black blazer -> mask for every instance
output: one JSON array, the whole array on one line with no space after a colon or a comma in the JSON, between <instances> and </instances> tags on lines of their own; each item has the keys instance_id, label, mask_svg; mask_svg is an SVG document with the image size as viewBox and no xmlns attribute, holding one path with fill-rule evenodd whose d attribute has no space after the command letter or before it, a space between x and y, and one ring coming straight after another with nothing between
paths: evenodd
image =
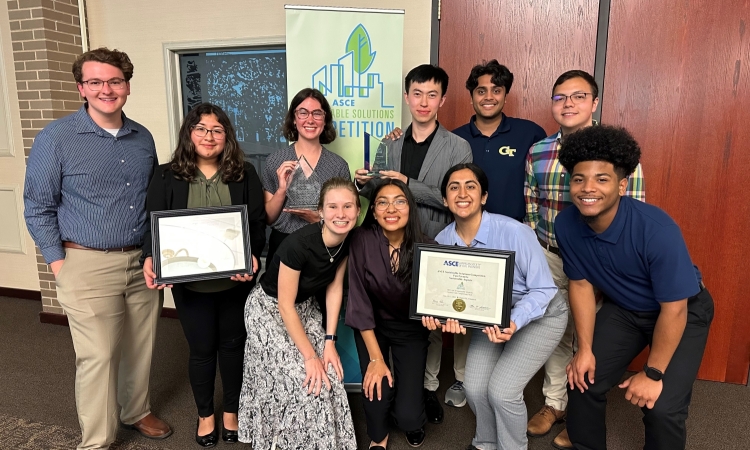
<instances>
[{"instance_id":1,"label":"black blazer","mask_svg":"<svg viewBox=\"0 0 750 450\"><path fill-rule=\"evenodd\" d=\"M244 177L240 182L228 182L232 204L237 205L246 204L249 224L251 252L258 260L260 270L261 254L265 245L265 235L266 219L263 188L255 168L250 162L244 162ZM187 208L187 200L189 189L189 182L175 178L169 163L158 166L149 185L146 202L147 218L141 262L152 255L152 239L150 219L150 212Z\"/></svg>"}]
</instances>

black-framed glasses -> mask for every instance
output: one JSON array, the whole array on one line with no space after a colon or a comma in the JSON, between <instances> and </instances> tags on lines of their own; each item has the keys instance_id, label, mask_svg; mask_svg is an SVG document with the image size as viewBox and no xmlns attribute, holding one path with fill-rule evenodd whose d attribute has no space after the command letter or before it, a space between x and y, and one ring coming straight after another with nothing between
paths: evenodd
<instances>
[{"instance_id":1,"label":"black-framed glasses","mask_svg":"<svg viewBox=\"0 0 750 450\"><path fill-rule=\"evenodd\" d=\"M379 200L375 202L375 209L379 211L385 211L389 205L393 205L395 209L400 210L404 210L408 205L408 201L405 199L397 199L392 202L390 202L383 200Z\"/></svg>"},{"instance_id":2,"label":"black-framed glasses","mask_svg":"<svg viewBox=\"0 0 750 450\"><path fill-rule=\"evenodd\" d=\"M314 110L311 112L304 108L300 108L295 111L295 116L301 120L306 120L312 113L313 119L320 121L325 119L326 115L325 111L318 109Z\"/></svg>"},{"instance_id":3,"label":"black-framed glasses","mask_svg":"<svg viewBox=\"0 0 750 450\"><path fill-rule=\"evenodd\" d=\"M576 92L570 95L558 94L554 95L551 97L553 104L564 104L569 97L573 104L578 104L583 102L586 100L586 96L594 94L590 93L580 92Z\"/></svg>"},{"instance_id":4,"label":"black-framed glasses","mask_svg":"<svg viewBox=\"0 0 750 450\"><path fill-rule=\"evenodd\" d=\"M208 129L202 126L198 125L192 127L193 132L199 137L204 137L210 132L215 140L222 140L226 138L226 133L224 129Z\"/></svg>"},{"instance_id":5,"label":"black-framed glasses","mask_svg":"<svg viewBox=\"0 0 750 450\"><path fill-rule=\"evenodd\" d=\"M122 90L127 86L127 81L121 78L111 78L113 79L105 80L94 79L83 81L81 81L81 84L86 84L90 90L95 91L100 91L105 83L113 90Z\"/></svg>"}]
</instances>

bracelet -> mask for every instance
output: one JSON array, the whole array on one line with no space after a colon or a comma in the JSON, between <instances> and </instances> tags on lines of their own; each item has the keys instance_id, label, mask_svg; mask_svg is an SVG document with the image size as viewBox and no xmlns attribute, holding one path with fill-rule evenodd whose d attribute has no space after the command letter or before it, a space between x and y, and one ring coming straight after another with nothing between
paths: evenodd
<instances>
[{"instance_id":1,"label":"bracelet","mask_svg":"<svg viewBox=\"0 0 750 450\"><path fill-rule=\"evenodd\" d=\"M305 359L304 358L304 362L307 362L314 359L318 359L318 357L319 356L315 355L309 358Z\"/></svg>"},{"instance_id":2,"label":"bracelet","mask_svg":"<svg viewBox=\"0 0 750 450\"><path fill-rule=\"evenodd\" d=\"M383 361L383 359L370 359L370 363L371 362Z\"/></svg>"}]
</instances>

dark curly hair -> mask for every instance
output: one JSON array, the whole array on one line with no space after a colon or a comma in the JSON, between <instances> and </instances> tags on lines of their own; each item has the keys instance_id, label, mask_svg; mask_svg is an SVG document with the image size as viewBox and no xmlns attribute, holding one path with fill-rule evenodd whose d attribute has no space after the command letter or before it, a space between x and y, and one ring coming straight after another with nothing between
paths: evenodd
<instances>
[{"instance_id":1,"label":"dark curly hair","mask_svg":"<svg viewBox=\"0 0 750 450\"><path fill-rule=\"evenodd\" d=\"M408 222L405 227L403 239L399 253L399 267L394 276L404 283L410 283L411 279L414 248L414 243L422 243L426 241L426 237L422 232L418 212L417 204L411 191L405 183L395 178L382 179L382 180L373 191L369 198L369 206L361 227L373 226L377 221L374 215L374 203L380 192L386 186L394 186L400 189L406 198L409 208Z\"/></svg>"},{"instance_id":2,"label":"dark curly hair","mask_svg":"<svg viewBox=\"0 0 750 450\"><path fill-rule=\"evenodd\" d=\"M567 136L562 143L558 158L560 162L569 173L573 173L574 168L578 163L586 161L601 161L613 164L615 173L622 179L633 173L639 163L641 152L639 145L630 133L623 128L612 126L602 126L587 127Z\"/></svg>"},{"instance_id":3,"label":"dark curly hair","mask_svg":"<svg viewBox=\"0 0 750 450\"><path fill-rule=\"evenodd\" d=\"M208 103L201 103L189 111L183 122L179 132L178 143L171 160L170 167L174 174L175 178L190 182L194 181L196 174L196 159L195 146L192 141L191 136L193 129L201 120L204 115L215 115L218 121L225 130L225 139L224 148L218 160L221 179L224 183L232 181L236 182L242 180L244 175L244 155L236 138L235 130L230 120L224 111L218 106Z\"/></svg>"},{"instance_id":4,"label":"dark curly hair","mask_svg":"<svg viewBox=\"0 0 750 450\"><path fill-rule=\"evenodd\" d=\"M84 53L77 57L72 67L72 73L76 82L80 84L83 80L82 68L84 63L90 61L104 63L117 67L123 72L124 79L129 82L133 75L134 67L126 53L116 50L110 50L104 46Z\"/></svg>"},{"instance_id":5,"label":"dark curly hair","mask_svg":"<svg viewBox=\"0 0 750 450\"><path fill-rule=\"evenodd\" d=\"M333 125L332 112L329 103L323 94L318 90L310 88L305 88L298 92L292 100L283 123L282 131L284 136L290 143L299 140L299 135L295 125L295 111L300 104L307 98L312 98L318 101L321 105L322 110L325 112L325 122L323 131L319 137L320 143L324 145L332 142L337 138L336 130Z\"/></svg>"},{"instance_id":6,"label":"dark curly hair","mask_svg":"<svg viewBox=\"0 0 750 450\"><path fill-rule=\"evenodd\" d=\"M514 76L506 66L499 64L497 60L493 59L488 62L484 61L480 64L473 67L465 85L466 88L472 95L474 90L478 87L478 78L485 75L491 75L491 81L494 85L505 87L505 93L508 94L513 83Z\"/></svg>"}]
</instances>

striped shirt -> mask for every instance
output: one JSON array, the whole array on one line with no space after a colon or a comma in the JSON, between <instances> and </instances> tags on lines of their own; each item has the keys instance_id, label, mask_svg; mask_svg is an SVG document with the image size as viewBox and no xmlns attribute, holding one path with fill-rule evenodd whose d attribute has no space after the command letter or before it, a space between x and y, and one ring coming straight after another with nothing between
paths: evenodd
<instances>
[{"instance_id":1,"label":"striped shirt","mask_svg":"<svg viewBox=\"0 0 750 450\"><path fill-rule=\"evenodd\" d=\"M347 162L340 156L323 147L320 157L314 171L321 185L331 178L342 177L351 180L351 174ZM263 189L273 195L278 189L278 177L276 171L284 161L294 161L298 159L293 144L285 148L280 149L268 156L262 177ZM272 226L276 230L287 234L292 233L309 223L300 217L282 210L279 216Z\"/></svg>"},{"instance_id":2,"label":"striped shirt","mask_svg":"<svg viewBox=\"0 0 750 450\"><path fill-rule=\"evenodd\" d=\"M28 160L24 196L26 225L48 264L66 258L61 241L69 241L92 248L115 248L142 244L145 229L146 209L146 194L151 175L158 162L153 137L147 129L123 115L123 125L116 137L100 127L90 118L84 104L78 112L52 122L37 135Z\"/></svg>"},{"instance_id":3,"label":"striped shirt","mask_svg":"<svg viewBox=\"0 0 750 450\"><path fill-rule=\"evenodd\" d=\"M526 214L524 222L536 231L538 238L552 246L558 247L554 229L554 223L557 215L565 208L572 205L570 197L569 178L565 170L558 160L561 133L559 132L534 144L529 151L526 162L525 198L526 202ZM645 202L645 187L642 168L639 163L631 177L630 175L626 195Z\"/></svg>"}]
</instances>

